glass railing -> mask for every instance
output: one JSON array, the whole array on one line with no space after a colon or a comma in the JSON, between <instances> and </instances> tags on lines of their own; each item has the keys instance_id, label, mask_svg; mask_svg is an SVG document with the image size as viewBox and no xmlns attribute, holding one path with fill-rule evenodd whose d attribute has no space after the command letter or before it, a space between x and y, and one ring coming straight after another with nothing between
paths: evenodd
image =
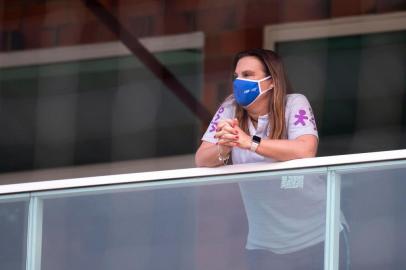
<instances>
[{"instance_id":1,"label":"glass railing","mask_svg":"<svg viewBox=\"0 0 406 270\"><path fill-rule=\"evenodd\" d=\"M218 168L199 168L25 183L0 186L0 269L48 270L89 269L255 269L257 251L287 254L316 246L314 255L311 259L319 269L405 269L406 261L403 251L406 247L406 212L403 208L406 202L406 183L403 176L406 172L406 150L296 160L274 164L257 164L235 165Z\"/></svg>"}]
</instances>

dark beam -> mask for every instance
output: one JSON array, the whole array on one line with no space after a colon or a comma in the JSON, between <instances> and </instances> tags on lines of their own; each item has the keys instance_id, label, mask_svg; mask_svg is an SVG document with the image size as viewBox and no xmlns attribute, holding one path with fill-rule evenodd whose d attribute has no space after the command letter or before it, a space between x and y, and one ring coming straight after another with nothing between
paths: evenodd
<instances>
[{"instance_id":1,"label":"dark beam","mask_svg":"<svg viewBox=\"0 0 406 270\"><path fill-rule=\"evenodd\" d=\"M211 115L207 110L179 81L167 68L163 65L141 44L137 38L124 27L114 15L110 12L97 0L82 0L88 9L113 33L156 77L160 79L169 90L191 111L205 124L208 124L211 120Z\"/></svg>"}]
</instances>

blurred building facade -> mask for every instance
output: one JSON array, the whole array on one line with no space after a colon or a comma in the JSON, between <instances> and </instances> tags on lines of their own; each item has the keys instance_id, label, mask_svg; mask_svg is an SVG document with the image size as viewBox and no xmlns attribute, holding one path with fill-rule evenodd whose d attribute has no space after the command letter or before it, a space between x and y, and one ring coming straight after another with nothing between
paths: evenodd
<instances>
[{"instance_id":1,"label":"blurred building facade","mask_svg":"<svg viewBox=\"0 0 406 270\"><path fill-rule=\"evenodd\" d=\"M230 93L231 60L236 52L255 47L273 48L283 56L295 91L308 96L314 108L321 137L319 155L330 155L404 148L406 117L405 101L406 31L404 24L406 1L394 0L321 1L227 0L161 0L133 1L125 0L95 1L85 0L11 1L1 0L0 5L0 146L0 172L9 172L92 164L149 160L153 163L156 158L186 157L167 167L176 168L193 166L192 155L199 145L200 136L208 125L211 116L223 99ZM358 31L334 35L333 25L337 24L337 20ZM300 30L303 38L293 32L294 39L277 38L283 29ZM324 26L324 34L314 36L305 34L311 31L312 24ZM373 25L392 24L387 28L367 29L356 24L363 21ZM157 168L140 163L136 170L146 170Z\"/></svg>"},{"instance_id":2,"label":"blurred building facade","mask_svg":"<svg viewBox=\"0 0 406 270\"><path fill-rule=\"evenodd\" d=\"M282 55L295 92L305 94L313 105L320 136L319 156L345 154L406 148L406 0L400 0L44 0L0 0L0 184L101 175L193 167L193 155L199 144L202 133L209 125L211 116L225 97L230 94L231 64L234 54L242 50L258 47L273 49ZM249 180L251 184L276 183L284 172L257 173L253 169L251 174L213 177L209 182L199 178L141 183L105 186L48 191L36 191L2 196L0 208L0 264L2 269L40 269L135 269L246 269L244 250L248 226L238 184ZM348 221L352 235L350 240L352 269L404 269L405 259L402 252L405 248L404 179L404 161L336 169L342 179L341 208ZM333 173L325 171L287 170L286 175L318 177L324 183ZM32 257L42 261L42 266L33 266ZM27 241L36 240L39 248ZM84 179L73 179L76 184Z\"/></svg>"}]
</instances>

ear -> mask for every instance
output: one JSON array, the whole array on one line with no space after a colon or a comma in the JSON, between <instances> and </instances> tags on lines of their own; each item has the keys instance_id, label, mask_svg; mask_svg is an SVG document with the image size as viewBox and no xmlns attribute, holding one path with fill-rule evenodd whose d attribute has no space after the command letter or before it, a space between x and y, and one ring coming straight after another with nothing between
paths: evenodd
<instances>
[{"instance_id":1,"label":"ear","mask_svg":"<svg viewBox=\"0 0 406 270\"><path fill-rule=\"evenodd\" d=\"M273 88L274 90L274 85L273 81L271 81L268 86L268 89L272 90Z\"/></svg>"},{"instance_id":2,"label":"ear","mask_svg":"<svg viewBox=\"0 0 406 270\"><path fill-rule=\"evenodd\" d=\"M273 81L266 80L259 83L261 83L261 89L269 89L269 90L273 88L274 86L274 85Z\"/></svg>"},{"instance_id":3,"label":"ear","mask_svg":"<svg viewBox=\"0 0 406 270\"><path fill-rule=\"evenodd\" d=\"M270 88L273 89L274 87L274 82L273 78L271 78L270 83Z\"/></svg>"}]
</instances>

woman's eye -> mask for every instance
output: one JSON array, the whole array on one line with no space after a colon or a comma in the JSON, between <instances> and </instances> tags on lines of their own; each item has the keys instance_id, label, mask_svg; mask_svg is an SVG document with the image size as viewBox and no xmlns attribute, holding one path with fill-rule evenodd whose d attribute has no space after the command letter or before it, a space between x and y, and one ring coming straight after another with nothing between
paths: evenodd
<instances>
[{"instance_id":1,"label":"woman's eye","mask_svg":"<svg viewBox=\"0 0 406 270\"><path fill-rule=\"evenodd\" d=\"M244 78L251 78L255 76L256 75L252 72L246 71L248 72L242 72L241 77Z\"/></svg>"}]
</instances>

